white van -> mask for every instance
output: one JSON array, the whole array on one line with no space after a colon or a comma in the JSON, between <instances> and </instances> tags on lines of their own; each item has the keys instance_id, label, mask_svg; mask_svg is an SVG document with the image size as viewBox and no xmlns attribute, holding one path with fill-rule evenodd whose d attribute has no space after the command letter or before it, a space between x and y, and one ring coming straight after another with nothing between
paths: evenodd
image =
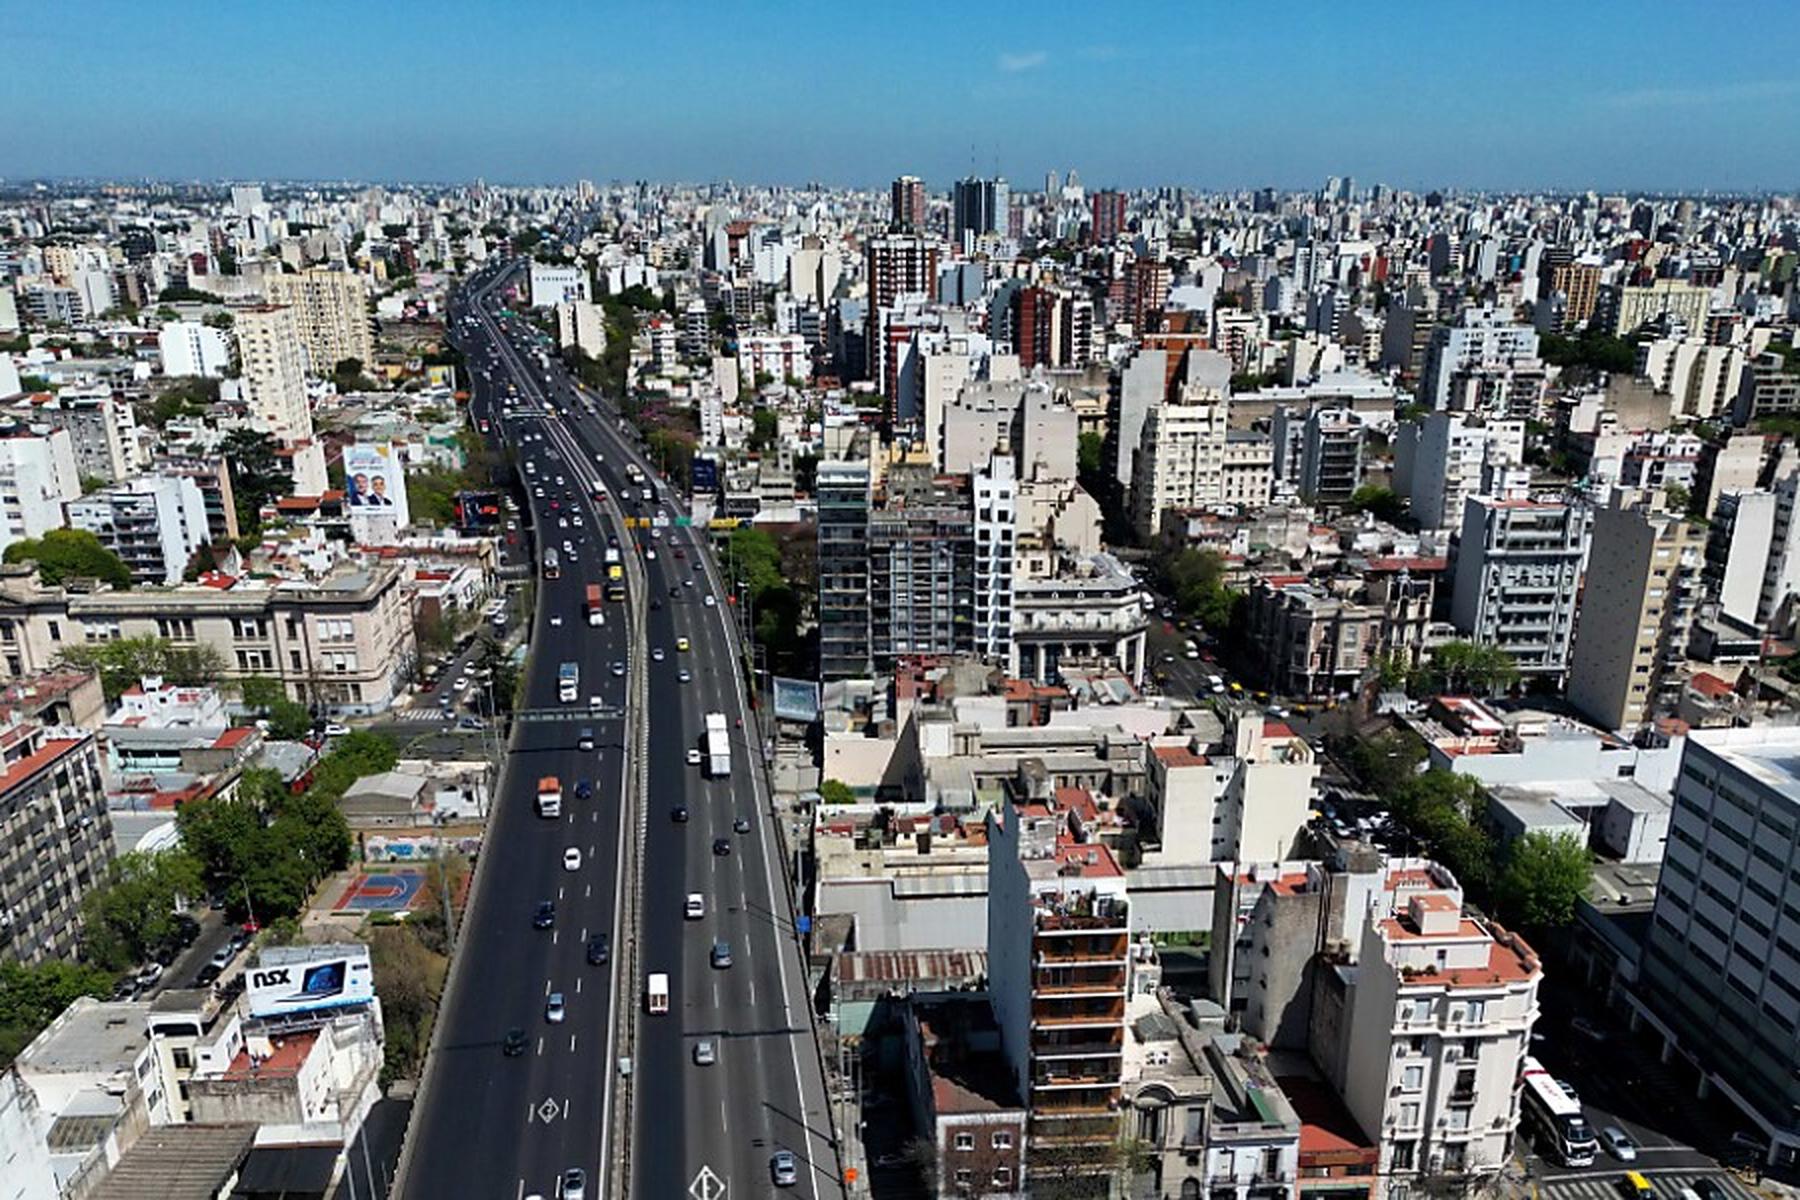
<instances>
[{"instance_id":1,"label":"white van","mask_svg":"<svg viewBox=\"0 0 1800 1200\"><path fill-rule=\"evenodd\" d=\"M689 893L686 898L684 909L684 918L690 920L704 919L705 914L705 903L702 893Z\"/></svg>"}]
</instances>

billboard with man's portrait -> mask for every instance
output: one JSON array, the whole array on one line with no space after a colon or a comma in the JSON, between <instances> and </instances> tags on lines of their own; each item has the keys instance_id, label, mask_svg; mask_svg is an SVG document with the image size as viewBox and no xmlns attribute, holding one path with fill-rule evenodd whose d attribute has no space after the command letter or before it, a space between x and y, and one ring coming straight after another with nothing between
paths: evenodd
<instances>
[{"instance_id":1,"label":"billboard with man's portrait","mask_svg":"<svg viewBox=\"0 0 1800 1200\"><path fill-rule=\"evenodd\" d=\"M344 448L345 508L350 518L353 536L361 543L380 543L395 540L399 530L410 524L404 468L396 448L391 442L353 444Z\"/></svg>"}]
</instances>

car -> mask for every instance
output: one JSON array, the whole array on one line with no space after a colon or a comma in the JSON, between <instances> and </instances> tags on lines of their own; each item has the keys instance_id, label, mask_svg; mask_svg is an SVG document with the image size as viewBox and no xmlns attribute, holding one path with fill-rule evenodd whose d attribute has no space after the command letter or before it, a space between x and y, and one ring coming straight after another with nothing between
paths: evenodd
<instances>
[{"instance_id":1,"label":"car","mask_svg":"<svg viewBox=\"0 0 1800 1200\"><path fill-rule=\"evenodd\" d=\"M508 1029L502 1041L502 1051L504 1056L511 1057L522 1055L526 1048L526 1036L523 1029L515 1026Z\"/></svg>"},{"instance_id":2,"label":"car","mask_svg":"<svg viewBox=\"0 0 1800 1200\"><path fill-rule=\"evenodd\" d=\"M552 614L549 620L551 627L561 627L563 622L561 614Z\"/></svg>"},{"instance_id":3,"label":"car","mask_svg":"<svg viewBox=\"0 0 1800 1200\"><path fill-rule=\"evenodd\" d=\"M657 554L654 548L646 547L645 552L645 558L652 561L656 560Z\"/></svg>"},{"instance_id":4,"label":"car","mask_svg":"<svg viewBox=\"0 0 1800 1200\"><path fill-rule=\"evenodd\" d=\"M689 813L687 808L681 805L677 805L670 809L671 820L675 823L687 823L689 819Z\"/></svg>"},{"instance_id":5,"label":"car","mask_svg":"<svg viewBox=\"0 0 1800 1200\"><path fill-rule=\"evenodd\" d=\"M687 588L692 588L695 586L692 578L684 578L682 581L682 587Z\"/></svg>"},{"instance_id":6,"label":"car","mask_svg":"<svg viewBox=\"0 0 1800 1200\"><path fill-rule=\"evenodd\" d=\"M701 756L698 748L691 747L686 750L686 764L689 766L699 766L701 762Z\"/></svg>"},{"instance_id":7,"label":"car","mask_svg":"<svg viewBox=\"0 0 1800 1200\"><path fill-rule=\"evenodd\" d=\"M329 737L340 737L349 735L351 731L349 727L340 723L333 722L325 724L324 731L325 735Z\"/></svg>"},{"instance_id":8,"label":"car","mask_svg":"<svg viewBox=\"0 0 1800 1200\"><path fill-rule=\"evenodd\" d=\"M578 799L591 799L594 793L594 787L592 781L584 778L578 780L575 786L575 794Z\"/></svg>"},{"instance_id":9,"label":"car","mask_svg":"<svg viewBox=\"0 0 1800 1200\"><path fill-rule=\"evenodd\" d=\"M583 527L583 520L580 514L578 513L571 518L574 526L578 528Z\"/></svg>"},{"instance_id":10,"label":"car","mask_svg":"<svg viewBox=\"0 0 1800 1200\"><path fill-rule=\"evenodd\" d=\"M583 751L593 751L596 747L595 733L592 727L582 727L578 733L577 749Z\"/></svg>"},{"instance_id":11,"label":"car","mask_svg":"<svg viewBox=\"0 0 1800 1200\"><path fill-rule=\"evenodd\" d=\"M791 1187L797 1185L798 1179L797 1161L793 1152L783 1149L772 1155L770 1162L770 1172L773 1185L781 1187Z\"/></svg>"},{"instance_id":12,"label":"car","mask_svg":"<svg viewBox=\"0 0 1800 1200\"><path fill-rule=\"evenodd\" d=\"M535 498L544 498L546 493L543 486L540 485L535 487L533 493Z\"/></svg>"},{"instance_id":13,"label":"car","mask_svg":"<svg viewBox=\"0 0 1800 1200\"><path fill-rule=\"evenodd\" d=\"M549 929L553 927L555 922L555 905L553 901L541 901L537 907L533 920L533 926L537 929Z\"/></svg>"},{"instance_id":14,"label":"car","mask_svg":"<svg viewBox=\"0 0 1800 1200\"><path fill-rule=\"evenodd\" d=\"M217 971L221 972L228 967L237 955L239 947L229 943L217 949L210 958L207 965L214 967Z\"/></svg>"},{"instance_id":15,"label":"car","mask_svg":"<svg viewBox=\"0 0 1800 1200\"><path fill-rule=\"evenodd\" d=\"M715 1043L710 1039L701 1039L695 1043L692 1056L694 1064L698 1066L710 1066L716 1064L716 1052Z\"/></svg>"},{"instance_id":16,"label":"car","mask_svg":"<svg viewBox=\"0 0 1800 1200\"><path fill-rule=\"evenodd\" d=\"M684 908L684 919L691 920L703 919L705 915L705 903L703 893L689 893L686 897Z\"/></svg>"},{"instance_id":17,"label":"car","mask_svg":"<svg viewBox=\"0 0 1800 1200\"><path fill-rule=\"evenodd\" d=\"M621 661L613 661L610 666L611 674L616 677L621 677L625 675L626 671L625 663Z\"/></svg>"},{"instance_id":18,"label":"car","mask_svg":"<svg viewBox=\"0 0 1800 1200\"><path fill-rule=\"evenodd\" d=\"M707 593L703 598L703 604L707 607L716 607L716 599L711 593Z\"/></svg>"},{"instance_id":19,"label":"car","mask_svg":"<svg viewBox=\"0 0 1800 1200\"><path fill-rule=\"evenodd\" d=\"M673 550L674 557L678 560L685 560L685 553L683 549L679 547L675 547Z\"/></svg>"},{"instance_id":20,"label":"car","mask_svg":"<svg viewBox=\"0 0 1800 1200\"><path fill-rule=\"evenodd\" d=\"M473 716L464 716L458 721L459 728L466 730L481 730L486 728L486 723L483 719Z\"/></svg>"},{"instance_id":21,"label":"car","mask_svg":"<svg viewBox=\"0 0 1800 1200\"><path fill-rule=\"evenodd\" d=\"M728 856L732 853L730 840L721 837L715 838L712 848L714 856Z\"/></svg>"},{"instance_id":22,"label":"car","mask_svg":"<svg viewBox=\"0 0 1800 1200\"><path fill-rule=\"evenodd\" d=\"M729 969L732 965L732 957L730 943L721 939L713 942L710 953L710 962L712 967L716 969Z\"/></svg>"},{"instance_id":23,"label":"car","mask_svg":"<svg viewBox=\"0 0 1800 1200\"><path fill-rule=\"evenodd\" d=\"M153 961L140 968L135 977L137 984L140 988L147 988L155 986L159 981L166 967L161 963Z\"/></svg>"},{"instance_id":24,"label":"car","mask_svg":"<svg viewBox=\"0 0 1800 1200\"><path fill-rule=\"evenodd\" d=\"M604 934L598 934L591 937L588 942L586 952L587 962L591 965L605 965L609 962L610 954L610 941L608 936Z\"/></svg>"},{"instance_id":25,"label":"car","mask_svg":"<svg viewBox=\"0 0 1800 1200\"><path fill-rule=\"evenodd\" d=\"M686 653L690 650L690 643L688 638L680 636L677 640L677 651Z\"/></svg>"},{"instance_id":26,"label":"car","mask_svg":"<svg viewBox=\"0 0 1800 1200\"><path fill-rule=\"evenodd\" d=\"M684 684L691 682L692 676L690 670L683 668L678 671L678 682Z\"/></svg>"},{"instance_id":27,"label":"car","mask_svg":"<svg viewBox=\"0 0 1800 1200\"><path fill-rule=\"evenodd\" d=\"M566 1015L566 1007L563 992L550 992L546 999L545 1016L546 1022L554 1024L563 1023Z\"/></svg>"},{"instance_id":28,"label":"car","mask_svg":"<svg viewBox=\"0 0 1800 1200\"><path fill-rule=\"evenodd\" d=\"M561 1200L585 1200L585 1190L586 1180L585 1171L580 1168L569 1168L563 1172L560 1182L560 1192Z\"/></svg>"},{"instance_id":29,"label":"car","mask_svg":"<svg viewBox=\"0 0 1800 1200\"><path fill-rule=\"evenodd\" d=\"M1638 1156L1637 1147L1631 1136L1618 1126L1606 1126L1601 1130L1600 1137L1610 1155L1622 1162L1635 1162Z\"/></svg>"},{"instance_id":30,"label":"car","mask_svg":"<svg viewBox=\"0 0 1800 1200\"><path fill-rule=\"evenodd\" d=\"M209 962L201 967L195 976L194 987L207 987L214 983L221 973L220 969Z\"/></svg>"},{"instance_id":31,"label":"car","mask_svg":"<svg viewBox=\"0 0 1800 1200\"><path fill-rule=\"evenodd\" d=\"M1700 1200L1729 1200L1730 1195L1723 1186L1716 1179L1706 1176L1702 1176L1695 1179L1690 1186Z\"/></svg>"},{"instance_id":32,"label":"car","mask_svg":"<svg viewBox=\"0 0 1800 1200\"><path fill-rule=\"evenodd\" d=\"M451 690L460 692L467 686L468 680L467 674L460 673L452 680Z\"/></svg>"},{"instance_id":33,"label":"car","mask_svg":"<svg viewBox=\"0 0 1800 1200\"><path fill-rule=\"evenodd\" d=\"M1654 1200L1655 1192L1648 1179L1638 1171L1632 1170L1624 1173L1618 1180L1619 1190L1629 1200Z\"/></svg>"},{"instance_id":34,"label":"car","mask_svg":"<svg viewBox=\"0 0 1800 1200\"><path fill-rule=\"evenodd\" d=\"M748 818L742 815L734 816L733 825L734 832L742 834L746 834L750 832L750 823Z\"/></svg>"},{"instance_id":35,"label":"car","mask_svg":"<svg viewBox=\"0 0 1800 1200\"><path fill-rule=\"evenodd\" d=\"M1607 1033L1597 1022L1585 1017L1577 1016L1570 1023L1570 1028L1572 1032L1596 1044L1604 1044L1608 1039Z\"/></svg>"},{"instance_id":36,"label":"car","mask_svg":"<svg viewBox=\"0 0 1800 1200\"><path fill-rule=\"evenodd\" d=\"M665 660L665 652L662 647L658 646L652 649L652 657L654 661L660 662Z\"/></svg>"},{"instance_id":37,"label":"car","mask_svg":"<svg viewBox=\"0 0 1800 1200\"><path fill-rule=\"evenodd\" d=\"M569 528L569 519L566 516L559 518L558 528Z\"/></svg>"},{"instance_id":38,"label":"car","mask_svg":"<svg viewBox=\"0 0 1800 1200\"><path fill-rule=\"evenodd\" d=\"M566 871L576 871L580 869L582 860L581 852L578 847L566 847L563 856L563 866Z\"/></svg>"}]
</instances>

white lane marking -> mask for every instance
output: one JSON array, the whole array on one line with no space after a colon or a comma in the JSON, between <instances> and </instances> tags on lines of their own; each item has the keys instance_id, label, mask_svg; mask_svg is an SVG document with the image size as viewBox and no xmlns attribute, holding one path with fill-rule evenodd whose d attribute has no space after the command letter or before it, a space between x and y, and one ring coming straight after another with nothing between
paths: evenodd
<instances>
[{"instance_id":1,"label":"white lane marking","mask_svg":"<svg viewBox=\"0 0 1800 1200\"><path fill-rule=\"evenodd\" d=\"M565 895L565 889L563 886L559 886L558 893L558 901L564 899Z\"/></svg>"},{"instance_id":2,"label":"white lane marking","mask_svg":"<svg viewBox=\"0 0 1800 1200\"><path fill-rule=\"evenodd\" d=\"M553 946L558 945L559 931L553 931Z\"/></svg>"},{"instance_id":3,"label":"white lane marking","mask_svg":"<svg viewBox=\"0 0 1800 1200\"><path fill-rule=\"evenodd\" d=\"M552 980L546 979L544 992L547 998L552 989Z\"/></svg>"},{"instance_id":4,"label":"white lane marking","mask_svg":"<svg viewBox=\"0 0 1800 1200\"><path fill-rule=\"evenodd\" d=\"M582 993L582 978L578 976L577 982L575 990L578 995Z\"/></svg>"},{"instance_id":5,"label":"white lane marking","mask_svg":"<svg viewBox=\"0 0 1800 1200\"><path fill-rule=\"evenodd\" d=\"M541 1034L537 1044L537 1055L542 1056L544 1049L544 1040Z\"/></svg>"},{"instance_id":6,"label":"white lane marking","mask_svg":"<svg viewBox=\"0 0 1800 1200\"><path fill-rule=\"evenodd\" d=\"M570 1040L570 1052L574 1054L576 1047L577 1035L571 1033ZM566 1110L566 1101L565 1103L565 1112Z\"/></svg>"},{"instance_id":7,"label":"white lane marking","mask_svg":"<svg viewBox=\"0 0 1800 1200\"><path fill-rule=\"evenodd\" d=\"M587 884L584 889L584 897L591 898L592 892L592 884Z\"/></svg>"},{"instance_id":8,"label":"white lane marking","mask_svg":"<svg viewBox=\"0 0 1800 1200\"><path fill-rule=\"evenodd\" d=\"M515 1195L516 1200L522 1200L524 1192L524 1181L522 1177L518 1181L517 1189Z\"/></svg>"}]
</instances>

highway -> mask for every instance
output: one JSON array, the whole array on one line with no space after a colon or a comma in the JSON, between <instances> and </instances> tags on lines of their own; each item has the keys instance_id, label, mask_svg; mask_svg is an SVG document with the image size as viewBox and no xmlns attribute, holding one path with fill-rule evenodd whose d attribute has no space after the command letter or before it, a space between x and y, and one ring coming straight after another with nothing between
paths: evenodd
<instances>
[{"instance_id":1,"label":"highway","mask_svg":"<svg viewBox=\"0 0 1800 1200\"><path fill-rule=\"evenodd\" d=\"M675 499L628 444L599 398L577 390L556 361L542 362L531 330L498 314L500 292L519 275L515 264L478 273L451 308L473 375L472 413L515 447L530 496L539 549L555 545L564 560L560 579L540 579L526 683L528 717L517 722L503 791L494 808L431 1063L405 1155L404 1196L555 1197L562 1169L584 1168L589 1196L612 1194L611 1164L628 1162L632 1195L710 1199L771 1192L770 1155L785 1148L798 1160L797 1196L842 1196L772 812L757 754L726 586L702 546L703 533L675 524ZM606 625L590 629L582 607L586 584L600 581L607 538L618 537L631 585L628 604L606 604ZM709 712L725 713L733 745L729 778L710 779L688 761ZM612 711L593 721L557 701L557 666L566 660L579 664L582 694ZM531 809L538 776L558 774L566 791L563 819L543 821ZM626 853L641 853L641 927L632 927L621 887ZM645 976L668 973L673 997L667 1016L644 1012ZM628 1097L617 1062L630 1057L631 1129L624 1145L613 1145L612 1116ZM600 932L611 936L610 962L589 965L586 939ZM542 899L557 901L555 929L533 930L533 910ZM500 1043L511 1026L527 1031L526 1053L505 1058ZM638 808L627 770L647 766L647 803ZM564 993L566 1020L545 1021L545 996ZM713 968L709 955L716 939L729 943L732 966ZM716 1047L716 1063L697 1065L693 1048L704 1038ZM684 919L687 893L704 896L705 917ZM573 799L575 779L593 780L593 799ZM595 751L575 748L582 727L595 729ZM564 871L566 847L582 851L580 870ZM641 487L625 477L628 462L647 473ZM646 702L624 719L628 695Z\"/></svg>"}]
</instances>

